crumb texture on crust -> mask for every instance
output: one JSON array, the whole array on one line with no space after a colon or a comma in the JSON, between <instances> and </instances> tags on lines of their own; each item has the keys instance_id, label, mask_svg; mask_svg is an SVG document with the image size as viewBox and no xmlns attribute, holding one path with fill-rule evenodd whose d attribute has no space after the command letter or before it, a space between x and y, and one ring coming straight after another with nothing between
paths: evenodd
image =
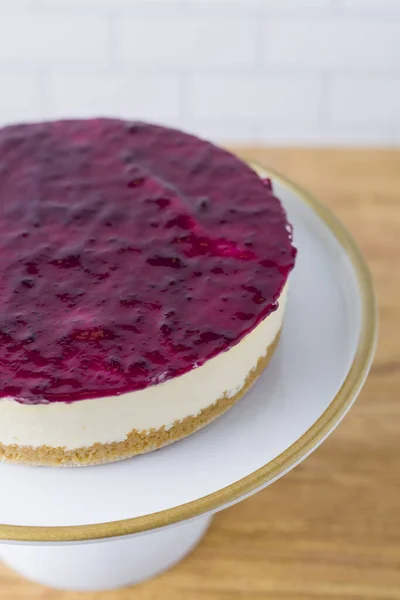
<instances>
[{"instance_id":1,"label":"crumb texture on crust","mask_svg":"<svg viewBox=\"0 0 400 600\"><path fill-rule=\"evenodd\" d=\"M161 448L177 441L195 432L210 423L225 412L239 400L251 387L268 364L277 346L281 332L279 331L273 342L268 348L266 354L259 359L255 368L251 370L246 379L244 386L233 396L229 397L225 395L196 415L187 417L181 421L176 421L170 429L163 428L144 431L132 430L123 441L119 442L104 444L97 443L89 447L83 447L67 451L64 447L57 447L41 446L36 448L28 446L10 445L4 445L0 443L0 460L34 466L52 466L61 467L86 466L109 463L125 459Z\"/></svg>"}]
</instances>

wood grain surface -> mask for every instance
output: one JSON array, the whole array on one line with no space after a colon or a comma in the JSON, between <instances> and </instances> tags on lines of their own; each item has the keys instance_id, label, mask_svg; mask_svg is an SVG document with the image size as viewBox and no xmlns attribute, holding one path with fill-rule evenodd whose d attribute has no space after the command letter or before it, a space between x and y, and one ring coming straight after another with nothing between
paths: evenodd
<instances>
[{"instance_id":1,"label":"wood grain surface","mask_svg":"<svg viewBox=\"0 0 400 600\"><path fill-rule=\"evenodd\" d=\"M0 565L0 600L170 600L225 600L230 599L267 600L400 600L400 151L317 150L241 148L240 152L267 166L272 166L312 192L332 208L353 233L366 256L372 270L378 295L380 316L380 341L371 374L355 406L339 428L310 458L284 478L257 495L217 515L209 532L195 552L170 572L135 588L100 594L83 594L58 592L27 582Z\"/></svg>"}]
</instances>

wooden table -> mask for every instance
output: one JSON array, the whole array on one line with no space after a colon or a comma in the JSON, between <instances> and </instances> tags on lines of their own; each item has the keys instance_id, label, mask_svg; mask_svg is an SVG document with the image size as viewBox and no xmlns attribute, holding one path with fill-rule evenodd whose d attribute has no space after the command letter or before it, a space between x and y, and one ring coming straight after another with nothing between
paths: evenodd
<instances>
[{"instance_id":1,"label":"wooden table","mask_svg":"<svg viewBox=\"0 0 400 600\"><path fill-rule=\"evenodd\" d=\"M246 149L246 155L275 168L307 188L333 208L357 239L371 266L378 292L380 315L380 343L371 374L354 408L336 432L309 459L280 481L253 497L217 515L207 536L195 552L176 568L160 577L136 588L116 592L85 595L52 591L25 581L5 568L0 566L0 600L76 600L80 599L125 600L225 600L239 598L247 600L366 600L400 600L400 151Z\"/></svg>"}]
</instances>

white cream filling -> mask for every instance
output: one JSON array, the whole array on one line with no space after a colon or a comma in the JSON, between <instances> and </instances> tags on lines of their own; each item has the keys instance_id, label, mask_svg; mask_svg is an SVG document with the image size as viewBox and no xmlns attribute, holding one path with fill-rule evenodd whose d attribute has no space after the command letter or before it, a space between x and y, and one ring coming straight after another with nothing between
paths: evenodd
<instances>
[{"instance_id":1,"label":"white cream filling","mask_svg":"<svg viewBox=\"0 0 400 600\"><path fill-rule=\"evenodd\" d=\"M142 390L116 396L65 403L55 403L44 405L23 405L8 397L0 401L0 443L8 445L64 447L69 450L98 443L102 444L123 441L133 428L139 431L171 427L173 423L198 414L226 394L231 397L242 388L249 374L274 340L282 325L287 295L287 284L279 299L279 307L235 346L211 359L201 366L181 376Z\"/></svg>"}]
</instances>

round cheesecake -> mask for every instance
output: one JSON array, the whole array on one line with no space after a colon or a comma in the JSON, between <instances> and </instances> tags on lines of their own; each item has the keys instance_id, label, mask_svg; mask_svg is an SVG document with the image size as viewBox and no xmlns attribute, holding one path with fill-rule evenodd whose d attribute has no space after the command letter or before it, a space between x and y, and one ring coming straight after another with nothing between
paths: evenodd
<instances>
[{"instance_id":1,"label":"round cheesecake","mask_svg":"<svg viewBox=\"0 0 400 600\"><path fill-rule=\"evenodd\" d=\"M286 215L271 186L234 155L185 133L154 125L110 119L90 119L9 126L0 130L0 459L35 465L75 466L111 462L159 448L191 434L223 413L243 395L267 364L277 344L284 318L289 275L294 266L296 252Z\"/></svg>"}]
</instances>

